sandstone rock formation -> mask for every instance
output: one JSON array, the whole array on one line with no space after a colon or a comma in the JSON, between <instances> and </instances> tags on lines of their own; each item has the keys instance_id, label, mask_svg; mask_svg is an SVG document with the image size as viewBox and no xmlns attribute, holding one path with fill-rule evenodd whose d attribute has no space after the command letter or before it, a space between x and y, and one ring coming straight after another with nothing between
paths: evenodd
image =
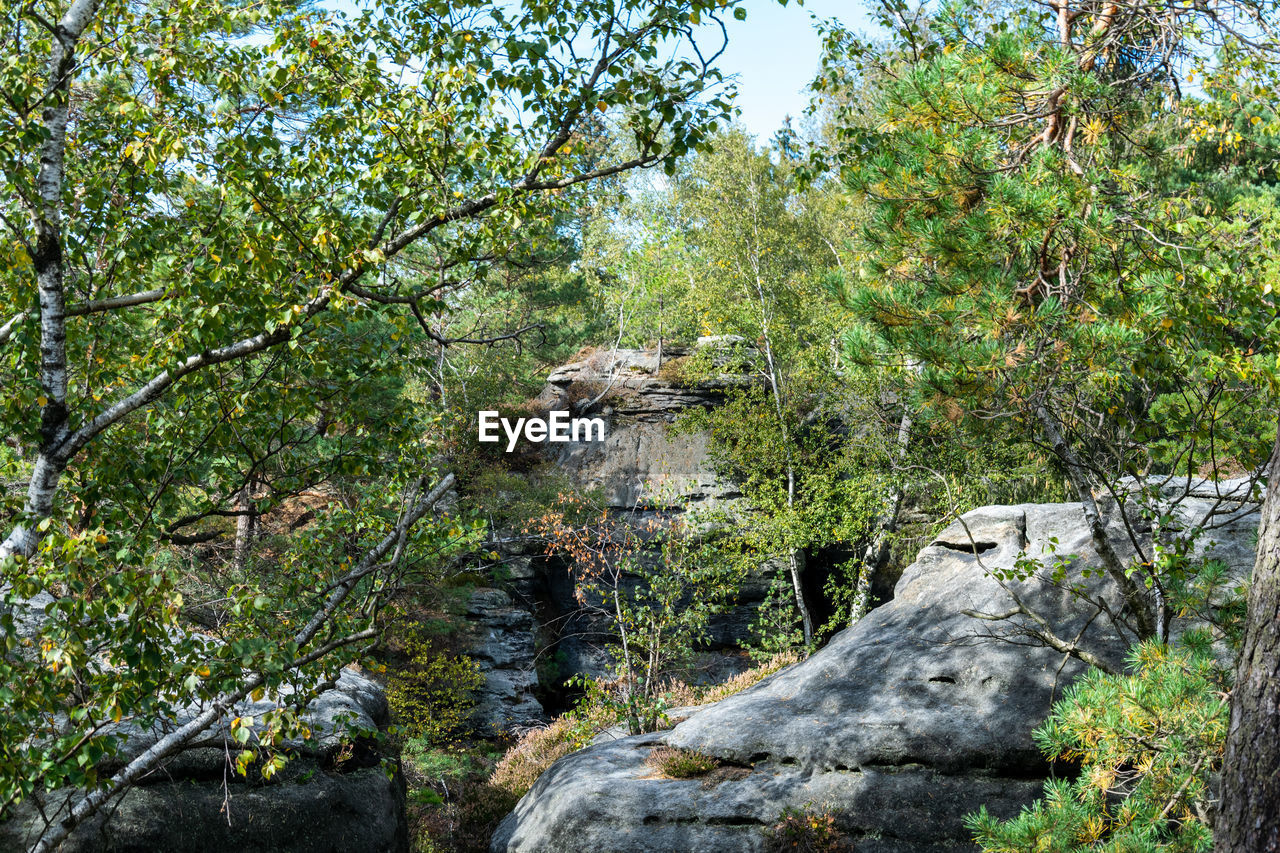
<instances>
[{"instance_id":1,"label":"sandstone rock formation","mask_svg":"<svg viewBox=\"0 0 1280 853\"><path fill-rule=\"evenodd\" d=\"M668 377L659 369L657 351L641 350L600 351L586 360L566 365L550 374L538 404L550 410L575 410L599 397L589 415L603 417L607 425L605 441L548 445L555 465L584 489L600 488L607 506L622 510L641 508L720 508L740 497L733 486L718 479L707 460L707 436L698 433L673 435L666 428L687 410L718 405L727 389L750 380L732 375L687 385ZM666 360L683 355L683 351L668 352Z\"/></svg>"},{"instance_id":2,"label":"sandstone rock formation","mask_svg":"<svg viewBox=\"0 0 1280 853\"><path fill-rule=\"evenodd\" d=\"M1021 554L1053 563L1054 556L1074 555L1075 567L1097 564L1078 504L983 507L968 513L923 549L898 582L893 599L841 633L812 657L734 696L700 710L668 732L603 742L560 760L541 777L494 834L492 853L539 853L760 850L764 843L763 827L773 823L784 808L829 810L860 852L871 853L937 853L973 850L961 818L984 804L997 815L1009 815L1038 796L1048 770L1030 735L1083 665L1028 639L1017 620L990 623L965 613L1006 613L1013 599L988 570L1013 568ZM1131 637L1052 580L1048 569L1010 587L1060 633L1118 665ZM1256 515L1249 505L1227 501L1202 549L1244 572L1250 567ZM720 759L727 771L703 780L663 779L645 760L661 744L694 749ZM1177 513L1187 526L1200 524L1216 503L1212 494L1186 499ZM1090 594L1116 603L1109 580L1087 580ZM1124 537L1113 517L1113 534Z\"/></svg>"},{"instance_id":3,"label":"sandstone rock formation","mask_svg":"<svg viewBox=\"0 0 1280 853\"><path fill-rule=\"evenodd\" d=\"M484 681L477 693L473 720L478 731L485 734L502 734L514 728L535 724L545 719L544 709L533 693L538 683L533 617L529 610L515 606L510 595L501 589L483 588L475 591L469 599L466 617L473 633L467 653L479 665Z\"/></svg>"},{"instance_id":4,"label":"sandstone rock formation","mask_svg":"<svg viewBox=\"0 0 1280 853\"><path fill-rule=\"evenodd\" d=\"M389 723L387 704L380 686L355 670L344 669L333 688L322 693L309 707L304 720L315 736L294 746L294 755L283 772L267 784L251 769L248 780L240 777L228 766L228 747L220 731L213 731L149 776L110 807L79 827L61 849L66 853L135 853L139 851L182 851L188 853L395 853L408 849L404 783L398 772L388 773L377 751L368 742L351 744L345 736L349 726L373 731ZM45 825L37 808L54 817L67 796L63 792L29 798L8 821L0 824L0 851L26 851ZM121 759L140 754L163 733L128 726L121 732L127 736ZM236 709L239 716L258 716L275 706L273 702L248 702Z\"/></svg>"},{"instance_id":5,"label":"sandstone rock formation","mask_svg":"<svg viewBox=\"0 0 1280 853\"><path fill-rule=\"evenodd\" d=\"M605 441L579 441L542 445L548 461L577 487L598 492L607 508L641 525L678 516L689 517L739 507L741 496L732 485L718 478L709 462L706 434L673 432L667 428L688 410L719 405L727 389L752 380L730 374L688 385L661 369L654 350L602 350L552 372L536 406L606 420ZM609 645L616 641L607 618L583 608L565 564L517 541L500 547L515 607L528 610L541 628L539 652L554 660L561 677L579 673L604 676L610 668ZM734 609L713 619L710 629L712 650L734 650L747 640L755 611L767 592L769 573L764 569L742 586ZM483 641L468 649L486 671L482 716L486 725L501 727L503 710L490 715L494 692L518 693L528 683L506 684L511 669L495 670L486 663L488 652ZM742 668L737 655L711 654L705 664L722 675ZM478 634L492 633L481 616L471 615ZM663 365L686 355L686 350L666 350ZM510 714L512 721L533 709L528 705ZM640 555L648 561L660 560L657 550ZM707 341L707 348L741 342Z\"/></svg>"}]
</instances>

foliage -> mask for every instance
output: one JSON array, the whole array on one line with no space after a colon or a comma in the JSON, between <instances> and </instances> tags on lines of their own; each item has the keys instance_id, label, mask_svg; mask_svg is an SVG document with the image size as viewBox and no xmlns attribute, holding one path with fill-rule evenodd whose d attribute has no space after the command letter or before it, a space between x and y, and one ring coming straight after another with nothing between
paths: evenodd
<instances>
[{"instance_id":1,"label":"foliage","mask_svg":"<svg viewBox=\"0 0 1280 853\"><path fill-rule=\"evenodd\" d=\"M982 809L966 821L985 852L996 853L1031 850L1059 853L1088 850L1127 851L1211 851L1212 778L1220 765L1228 725L1227 684L1206 636L1188 635L1177 648L1148 641L1132 649L1129 675L1111 675L1093 670L1073 684L1034 737L1048 759L1079 762L1080 772L1075 780L1058 779L1046 781L1044 798L1009 821L998 820Z\"/></svg>"},{"instance_id":2,"label":"foliage","mask_svg":"<svg viewBox=\"0 0 1280 853\"><path fill-rule=\"evenodd\" d=\"M960 2L918 16L883 14L891 42L876 46L833 30L822 91L864 86L831 116L835 126L817 159L838 169L842 182L866 212L851 247L860 261L842 272L839 290L855 319L844 339L850 360L869 365L916 365L899 390L912 404L971 422L1007 421L1046 448L1089 513L1095 490L1109 493L1135 513L1155 511L1147 489L1125 488L1125 477L1144 485L1172 475L1220 477L1257 471L1268 451L1270 434L1255 404L1275 393L1275 372L1265 344L1275 333L1270 291L1274 250L1275 193L1268 170L1240 168L1270 150L1267 132L1248 98L1255 70L1232 78L1217 61L1245 49L1214 17L1203 20L1192 10L1169 17L1155 4L1134 4L1115 17L1086 2L1065 10L1056 24L1049 8L1016 2L997 18L981 3ZM1126 600L1126 614L1138 636L1166 638L1168 626L1145 599L1141 587L1165 585L1143 543L1132 542L1140 557L1128 567L1104 536L1095 533L1097 549ZM1207 109L1241 134L1194 131L1191 119ZM1213 67L1214 84L1196 94L1181 88L1181 75ZM1151 32L1167 37L1170 51L1162 61L1145 54ZM1224 38L1219 58L1192 47L1208 31Z\"/></svg>"},{"instance_id":3,"label":"foliage","mask_svg":"<svg viewBox=\"0 0 1280 853\"><path fill-rule=\"evenodd\" d=\"M557 760L582 747L573 735L576 719L568 715L562 715L545 726L532 728L520 734L516 742L499 761L490 779L491 783L508 791L517 798L527 793L542 772Z\"/></svg>"},{"instance_id":4,"label":"foliage","mask_svg":"<svg viewBox=\"0 0 1280 853\"><path fill-rule=\"evenodd\" d=\"M801 657L793 651L788 653L780 653L733 677L718 685L714 685L698 693L697 700L693 704L701 704L715 702L742 691L771 675L799 661Z\"/></svg>"},{"instance_id":5,"label":"foliage","mask_svg":"<svg viewBox=\"0 0 1280 853\"><path fill-rule=\"evenodd\" d=\"M558 717L546 726L535 727L524 731L497 764L489 782L519 798L528 792L540 774L558 759L586 746L597 733L619 722L616 709L612 710L588 693L571 711ZM669 682L663 685L660 697L666 704L701 704L718 701L743 690L798 660L798 656L793 653L778 656L720 684L702 688L692 688L680 682Z\"/></svg>"},{"instance_id":6,"label":"foliage","mask_svg":"<svg viewBox=\"0 0 1280 853\"><path fill-rule=\"evenodd\" d=\"M468 510L419 524L435 503L445 430L410 358L427 339L442 349L492 337L503 325L477 301L463 307L480 338L444 320L456 295L502 279L502 268L553 257L569 238L563 212L581 186L646 166L665 166L704 143L728 109L717 72L691 57L692 25L740 12L736 2L399 3L374 1L341 11L293 1L137 3L36 1L0 10L6 61L0 69L0 223L0 384L0 423L10 440L0 476L28 484L4 495L0 688L13 712L0 721L0 808L55 786L78 788L39 846L47 849L247 696L275 698L279 715L257 734L237 725L236 741L270 743L343 662L359 656L375 638L385 598L408 581L430 586L480 529ZM116 758L113 725L169 731L164 748L131 759L112 780L97 772ZM187 725L174 725L193 704L207 709Z\"/></svg>"},{"instance_id":7,"label":"foliage","mask_svg":"<svg viewBox=\"0 0 1280 853\"><path fill-rule=\"evenodd\" d=\"M639 512L618 514L605 507L589 506L581 496L565 493L553 507L531 523L531 528L547 540L547 554L565 556L569 561L578 605L607 619L617 636L618 692L593 679L583 679L591 703L614 709L633 735L658 728L665 706L659 693L659 684L706 637L710 616L722 610L736 590L736 572L714 560L714 547L700 539L687 521L642 516Z\"/></svg>"},{"instance_id":8,"label":"foliage","mask_svg":"<svg viewBox=\"0 0 1280 853\"><path fill-rule=\"evenodd\" d=\"M852 849L849 839L836 825L834 816L828 810L800 809L786 807L773 825L765 828L766 849L772 851L796 851L800 853L846 853Z\"/></svg>"},{"instance_id":9,"label":"foliage","mask_svg":"<svg viewBox=\"0 0 1280 853\"><path fill-rule=\"evenodd\" d=\"M128 724L149 728L171 718L191 701L209 701L245 682L245 672L264 674L250 690L255 698L275 696L278 708L260 719L236 718L231 725L231 738L242 748L235 768L244 776L253 763L268 777L281 768L285 755L275 747L283 738L304 734L298 716L333 670L300 673L292 663L300 652L287 638L299 629L295 607L281 602L306 602L332 578L332 565L352 565L374 534L385 529L404 508L397 499L387 497L328 514L314 530L317 535L286 556L281 573L247 579L223 589L222 621L216 636L191 632L183 620L183 579L173 567L161 568L145 560L135 568L136 553L126 546L113 551L110 537L98 528L73 536L50 532L30 565L39 567L38 575L14 577L2 600L13 610L0 615L5 644L0 675L7 711L0 720L0 801L8 806L39 790L70 786L92 787L99 782L98 768L109 764L121 745L114 726ZM400 569L411 574L423 554L448 553L465 539L455 520L443 519L417 527L404 541L411 556ZM368 618L354 613L332 620L338 636L367 627ZM363 595L373 591L374 579L364 577L356 587ZM31 615L33 599L50 619ZM49 707L62 708L67 717L49 717Z\"/></svg>"},{"instance_id":10,"label":"foliage","mask_svg":"<svg viewBox=\"0 0 1280 853\"><path fill-rule=\"evenodd\" d=\"M688 779L703 776L720 766L719 759L693 750L667 747L659 747L650 751L646 763L665 776L674 779Z\"/></svg>"},{"instance_id":11,"label":"foliage","mask_svg":"<svg viewBox=\"0 0 1280 853\"><path fill-rule=\"evenodd\" d=\"M484 853L496 824L511 810L518 798L504 789L491 785L487 779L495 758L490 745L458 743L444 749L433 747L418 739L406 744L403 756L408 789L411 849L418 853Z\"/></svg>"},{"instance_id":12,"label":"foliage","mask_svg":"<svg viewBox=\"0 0 1280 853\"><path fill-rule=\"evenodd\" d=\"M409 659L407 664L397 668L388 679L387 698L395 718L411 735L432 744L441 745L454 741L466 731L474 705L473 694L483 683L484 679L476 662L465 656L441 654L432 643L415 638L405 644Z\"/></svg>"}]
</instances>

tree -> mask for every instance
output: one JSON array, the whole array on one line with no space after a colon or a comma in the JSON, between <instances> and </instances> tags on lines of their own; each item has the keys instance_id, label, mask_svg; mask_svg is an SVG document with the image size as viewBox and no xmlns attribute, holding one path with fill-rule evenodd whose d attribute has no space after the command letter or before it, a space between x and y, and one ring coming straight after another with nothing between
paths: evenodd
<instances>
[{"instance_id":1,"label":"tree","mask_svg":"<svg viewBox=\"0 0 1280 853\"><path fill-rule=\"evenodd\" d=\"M303 701L326 681L322 669L375 636L379 605L409 570L421 570L467 541L467 524L445 517L420 525L449 487L438 452L378 368L396 363L401 341L416 332L448 342L426 318L447 310L449 295L497 263L526 227L554 216L558 193L634 169L665 165L704 142L728 104L715 90L720 77L692 44L693 26L739 9L714 2L375 3L346 16L292 3L53 1L11 5L1 12L7 60L0 72L0 219L7 231L0 282L4 427L16 441L5 461L26 492L5 520L0 628L7 713L0 750L0 801L9 806L45 787L77 789L36 846L52 850L82 821L223 716L242 698L296 681ZM362 474L363 504L333 509L274 556L284 570L250 576L252 539L244 536L214 644L185 631L181 581L163 560L167 545L206 536L217 517L253 518L307 489L306 453L321 453L326 478ZM93 769L120 748L116 724L160 725L192 705L200 713L107 779ZM600 116L614 123L633 153L601 161L583 139ZM367 430L399 422L381 444ZM27 617L43 610L32 635ZM340 397L361 388L348 408Z\"/></svg>"},{"instance_id":2,"label":"tree","mask_svg":"<svg viewBox=\"0 0 1280 853\"><path fill-rule=\"evenodd\" d=\"M737 128L720 138L715 152L682 171L674 193L679 219L685 227L690 250L700 261L690 269L690 284L686 296L705 334L734 334L744 336L755 354L751 370L766 386L776 449L782 453L781 477L787 510L794 510L798 496L799 476L793 432L797 389L809 350L815 345L820 351L830 336L831 317L807 309L823 298L812 260L825 254L818 218L793 194L787 161L775 163L767 150L757 150L753 141ZM816 629L804 593L802 544L783 536L777 544L788 566L795 606L801 621L805 645L813 644Z\"/></svg>"},{"instance_id":3,"label":"tree","mask_svg":"<svg viewBox=\"0 0 1280 853\"><path fill-rule=\"evenodd\" d=\"M1235 28L1245 19L1266 31L1270 5L1246 3L1210 10L1057 2L1050 8L1015 5L998 18L980 4L948 6L933 17L905 4L890 4L883 15L895 40L881 50L838 34L829 42L838 49L819 85L832 90L869 77L872 118L835 106L834 144L822 152L869 213L854 242L860 263L845 276L844 297L860 321L847 336L852 358L865 364L917 365L920 375L904 390L923 406L977 422L1012 421L1050 453L1079 501L1104 567L1126 602L1117 628L1132 639L1168 638L1173 579L1153 571L1172 516L1161 483L1233 471L1257 473L1270 437L1251 412L1273 386L1263 353L1272 313L1259 252L1271 204L1269 191L1242 177L1238 165L1266 151L1239 91L1249 84L1225 71L1234 60L1257 74L1273 47L1266 37L1253 42ZM1126 541L1110 541L1098 493L1120 505ZM1214 79L1206 99L1184 96L1177 82L1189 70ZM1193 129L1208 110L1229 115L1229 123L1202 137ZM1143 538L1146 521L1157 529L1153 547ZM1205 44L1221 43L1216 61ZM1234 448L1225 456L1221 436Z\"/></svg>"},{"instance_id":4,"label":"tree","mask_svg":"<svg viewBox=\"0 0 1280 853\"><path fill-rule=\"evenodd\" d=\"M983 851L1037 850L1052 853L1098 849L1127 850L1209 851L1212 847L1211 820L1212 772L1220 755L1226 728L1224 674L1214 661L1211 639L1203 634L1189 637L1186 647L1173 647L1154 642L1137 645L1130 654L1131 674L1119 675L1092 670L1071 685L1048 719L1033 735L1048 759L1079 761L1082 770L1074 780L1052 779L1045 783L1045 798L1003 822L983 809L967 821Z\"/></svg>"},{"instance_id":5,"label":"tree","mask_svg":"<svg viewBox=\"0 0 1280 853\"><path fill-rule=\"evenodd\" d=\"M1257 556L1250 585L1246 630L1231 693L1231 711L1221 781L1221 798L1214 826L1215 850L1224 853L1280 850L1280 678L1276 677L1280 666L1280 496L1280 438L1268 464L1267 478L1269 486L1261 511Z\"/></svg>"},{"instance_id":6,"label":"tree","mask_svg":"<svg viewBox=\"0 0 1280 853\"><path fill-rule=\"evenodd\" d=\"M1215 835L1219 851L1280 849L1277 731L1276 453L1264 468L1276 382L1273 361L1275 259L1273 108L1276 6L1265 1L1199 6L1055 2L1042 11L1017 5L1007 24L979 6L950 6L934 19L904 4L886 4L886 20L898 36L877 69L876 122L850 120L836 133L844 176L878 213L862 239L869 261L847 295L867 324L851 341L862 355L909 352L926 365L920 392L977 417L1013 417L1033 428L1072 482L1108 573L1125 595L1130 637L1168 640L1172 594L1187 578L1163 573L1161 552L1171 519L1151 487L1162 481L1249 472L1270 482L1250 594L1248 627L1237 673ZM1152 525L1152 550L1129 530L1138 559L1123 561L1108 537L1093 493L1099 486ZM836 87L874 63L869 52L857 47L824 78Z\"/></svg>"},{"instance_id":7,"label":"tree","mask_svg":"<svg viewBox=\"0 0 1280 853\"><path fill-rule=\"evenodd\" d=\"M546 541L546 554L566 557L581 613L605 619L618 643L615 651L619 699L608 696L601 684L588 685L589 694L599 692L587 702L600 701L610 707L634 735L658 729L666 705L659 690L692 655L699 644L707 641L709 620L730 602L740 580L733 566L718 556L714 544L702 541L696 519L645 517L643 512L618 513L575 494L562 494L554 506L529 522L529 528Z\"/></svg>"}]
</instances>

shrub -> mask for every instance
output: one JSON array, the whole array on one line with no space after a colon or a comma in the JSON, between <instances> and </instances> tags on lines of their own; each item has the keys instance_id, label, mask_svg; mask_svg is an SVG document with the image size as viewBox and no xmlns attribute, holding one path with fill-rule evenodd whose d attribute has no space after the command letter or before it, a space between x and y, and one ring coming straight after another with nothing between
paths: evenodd
<instances>
[{"instance_id":1,"label":"shrub","mask_svg":"<svg viewBox=\"0 0 1280 853\"><path fill-rule=\"evenodd\" d=\"M412 639L405 642L405 650L409 657L408 664L390 676L387 687L388 702L397 720L412 737L425 739L431 745L445 744L464 734L474 707L473 693L484 681L476 663L468 657L439 652L426 640Z\"/></svg>"},{"instance_id":2,"label":"shrub","mask_svg":"<svg viewBox=\"0 0 1280 853\"><path fill-rule=\"evenodd\" d=\"M675 779L686 779L700 777L717 768L721 764L716 758L693 750L664 747L652 750L645 762L665 776Z\"/></svg>"},{"instance_id":3,"label":"shrub","mask_svg":"<svg viewBox=\"0 0 1280 853\"><path fill-rule=\"evenodd\" d=\"M794 851L798 853L846 853L853 848L847 836L837 828L833 814L826 810L796 809L789 807L783 810L774 824L764 830L766 838L766 851Z\"/></svg>"},{"instance_id":4,"label":"shrub","mask_svg":"<svg viewBox=\"0 0 1280 853\"><path fill-rule=\"evenodd\" d=\"M1094 850L1206 853L1212 849L1210 779L1221 761L1228 721L1225 678L1214 663L1213 649L1205 637L1190 634L1177 649L1153 641L1136 647L1130 656L1131 675L1114 675L1092 670L1070 687L1045 724L1035 731L1036 741L1051 760L1079 760L1082 772L1074 781L1058 779L1045 782L1045 797L1008 822L996 819L984 809L966 819L978 842L989 853L1030 850L1054 853Z\"/></svg>"},{"instance_id":5,"label":"shrub","mask_svg":"<svg viewBox=\"0 0 1280 853\"><path fill-rule=\"evenodd\" d=\"M589 692L575 709L546 725L525 730L499 762L489 780L490 784L506 791L518 798L526 794L539 776L555 761L587 745L596 734L619 722L616 706L604 700L602 691ZM777 655L769 661L708 689L699 690L681 682L667 684L663 697L671 704L700 704L717 701L742 690L799 659L796 653Z\"/></svg>"},{"instance_id":6,"label":"shrub","mask_svg":"<svg viewBox=\"0 0 1280 853\"><path fill-rule=\"evenodd\" d=\"M669 707L699 705L717 702L748 688L786 667L799 661L801 655L795 650L777 653L767 660L720 683L702 687L693 686L683 681L670 681L663 688L662 695Z\"/></svg>"},{"instance_id":7,"label":"shrub","mask_svg":"<svg viewBox=\"0 0 1280 853\"><path fill-rule=\"evenodd\" d=\"M459 744L446 749L431 748L423 738L405 743L402 759L408 785L408 817L414 853L486 853L489 839L498 822L510 811L518 798L490 784L487 778L493 767L492 746L483 743Z\"/></svg>"},{"instance_id":8,"label":"shrub","mask_svg":"<svg viewBox=\"0 0 1280 853\"><path fill-rule=\"evenodd\" d=\"M658 378L673 385L686 385L691 383L686 373L690 360L690 356L679 356L664 360L657 374Z\"/></svg>"},{"instance_id":9,"label":"shrub","mask_svg":"<svg viewBox=\"0 0 1280 853\"><path fill-rule=\"evenodd\" d=\"M700 702L705 703L716 702L742 691L786 667L798 662L800 658L799 651L791 650L778 653L762 663L735 676L718 685L712 686L703 693Z\"/></svg>"}]
</instances>

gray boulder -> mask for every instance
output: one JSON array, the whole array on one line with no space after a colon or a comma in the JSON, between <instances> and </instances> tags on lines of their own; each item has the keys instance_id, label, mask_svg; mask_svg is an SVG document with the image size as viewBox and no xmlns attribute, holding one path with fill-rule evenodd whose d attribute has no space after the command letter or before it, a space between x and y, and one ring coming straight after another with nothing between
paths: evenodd
<instances>
[{"instance_id":1,"label":"gray boulder","mask_svg":"<svg viewBox=\"0 0 1280 853\"><path fill-rule=\"evenodd\" d=\"M224 728L214 728L76 830L62 848L65 853L224 853L312 853L395 853L408 849L404 781L394 764L389 772L374 744L364 741L351 742L345 735L351 727L373 732L390 722L382 687L353 669L343 669L335 683L312 702L303 718L313 737L290 745L292 756L284 771L266 783L253 768L245 779L230 768ZM0 852L27 850L46 825L41 813L56 819L69 798L66 792L57 791L27 799L0 824ZM125 725L118 731L127 738L116 763L141 753L172 727L200 712L193 706L180 719L154 729ZM259 716L276 705L266 700L241 704L232 716ZM102 766L100 773L114 772L115 766Z\"/></svg>"},{"instance_id":2,"label":"gray boulder","mask_svg":"<svg viewBox=\"0 0 1280 853\"><path fill-rule=\"evenodd\" d=\"M970 512L925 547L897 584L894 598L843 632L813 656L734 696L700 710L668 732L602 742L553 764L501 825L492 840L492 853L539 853L757 850L765 843L761 828L774 822L784 808L828 810L861 852L936 853L974 850L961 819L982 805L1005 817L1037 797L1048 770L1030 735L1083 664L1029 640L1018 618L992 622L968 614L1006 614L1014 599L988 572L1013 569L1022 555L1049 563L1069 557L1077 568L1098 563L1077 504L987 507ZM1052 580L1047 568L1025 581L1010 581L1008 587L1066 638L1119 665L1132 636ZM652 748L664 745L693 749L720 759L724 768L705 781L665 779L645 762ZM1256 516L1247 508L1216 529L1209 551L1241 569ZM1115 606L1118 596L1105 576L1084 580L1080 591Z\"/></svg>"}]
</instances>

